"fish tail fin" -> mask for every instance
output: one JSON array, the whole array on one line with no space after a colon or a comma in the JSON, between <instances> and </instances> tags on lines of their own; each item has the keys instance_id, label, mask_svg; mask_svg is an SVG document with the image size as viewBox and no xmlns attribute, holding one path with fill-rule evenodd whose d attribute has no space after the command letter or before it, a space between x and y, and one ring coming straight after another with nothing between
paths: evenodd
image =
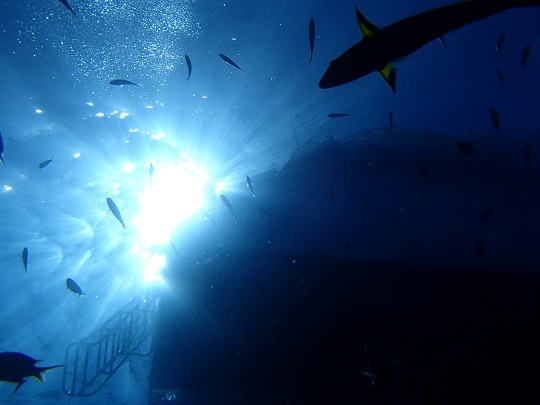
<instances>
[{"instance_id":1,"label":"fish tail fin","mask_svg":"<svg viewBox=\"0 0 540 405\"><path fill-rule=\"evenodd\" d=\"M54 365L56 366L40 367L35 367L35 374L31 375L34 377L42 383L46 382L45 381L45 377L43 373L49 370L60 367L63 367L63 365Z\"/></svg>"}]
</instances>

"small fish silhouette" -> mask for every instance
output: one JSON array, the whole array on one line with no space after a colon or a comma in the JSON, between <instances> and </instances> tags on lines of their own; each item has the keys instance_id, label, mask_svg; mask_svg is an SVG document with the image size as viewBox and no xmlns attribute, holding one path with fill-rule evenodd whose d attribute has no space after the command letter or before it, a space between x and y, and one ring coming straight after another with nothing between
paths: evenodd
<instances>
[{"instance_id":1,"label":"small fish silhouette","mask_svg":"<svg viewBox=\"0 0 540 405\"><path fill-rule=\"evenodd\" d=\"M188 69L188 74L187 79L188 81L190 77L192 72L192 63L188 55L186 53L185 58Z\"/></svg>"},{"instance_id":2,"label":"small fish silhouette","mask_svg":"<svg viewBox=\"0 0 540 405\"><path fill-rule=\"evenodd\" d=\"M79 286L73 279L69 278L67 278L66 283L67 288L71 291L77 294L79 294L79 296L84 295L86 295Z\"/></svg>"},{"instance_id":3,"label":"small fish silhouette","mask_svg":"<svg viewBox=\"0 0 540 405\"><path fill-rule=\"evenodd\" d=\"M238 66L235 62L225 55L223 54L219 54L220 58L228 64L245 73L245 71Z\"/></svg>"}]
</instances>

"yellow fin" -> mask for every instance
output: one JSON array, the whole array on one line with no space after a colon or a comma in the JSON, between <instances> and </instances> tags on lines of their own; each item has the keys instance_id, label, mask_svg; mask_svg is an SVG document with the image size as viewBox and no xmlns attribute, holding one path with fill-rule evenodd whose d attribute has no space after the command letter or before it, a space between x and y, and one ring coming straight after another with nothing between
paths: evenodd
<instances>
[{"instance_id":1,"label":"yellow fin","mask_svg":"<svg viewBox=\"0 0 540 405\"><path fill-rule=\"evenodd\" d=\"M356 5L357 4L354 4L355 12L355 14L358 26L363 37L371 36L376 34L376 33L379 29L376 25L372 24L360 11Z\"/></svg>"},{"instance_id":2,"label":"yellow fin","mask_svg":"<svg viewBox=\"0 0 540 405\"><path fill-rule=\"evenodd\" d=\"M383 69L379 71L380 76L383 78L393 91L395 95L396 93L396 81L397 69L391 64L387 64Z\"/></svg>"}]
</instances>

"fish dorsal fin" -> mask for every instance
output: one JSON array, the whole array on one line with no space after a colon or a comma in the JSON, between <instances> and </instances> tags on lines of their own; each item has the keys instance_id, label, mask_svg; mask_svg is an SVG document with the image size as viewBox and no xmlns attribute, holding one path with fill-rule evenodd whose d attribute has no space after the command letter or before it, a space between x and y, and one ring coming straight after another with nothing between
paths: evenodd
<instances>
[{"instance_id":1,"label":"fish dorsal fin","mask_svg":"<svg viewBox=\"0 0 540 405\"><path fill-rule=\"evenodd\" d=\"M383 69L379 71L380 76L383 78L390 87L394 93L395 95L396 93L396 81L397 69L391 64L387 64Z\"/></svg>"},{"instance_id":2,"label":"fish dorsal fin","mask_svg":"<svg viewBox=\"0 0 540 405\"><path fill-rule=\"evenodd\" d=\"M370 22L360 11L356 5L354 4L356 20L361 33L362 37L366 37L375 35L379 31L379 27Z\"/></svg>"}]
</instances>

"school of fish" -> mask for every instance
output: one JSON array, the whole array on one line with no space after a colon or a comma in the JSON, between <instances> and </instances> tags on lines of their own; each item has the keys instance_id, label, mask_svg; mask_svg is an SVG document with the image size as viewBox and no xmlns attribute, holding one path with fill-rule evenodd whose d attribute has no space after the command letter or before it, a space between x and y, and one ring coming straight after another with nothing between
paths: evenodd
<instances>
[{"instance_id":1,"label":"school of fish","mask_svg":"<svg viewBox=\"0 0 540 405\"><path fill-rule=\"evenodd\" d=\"M395 94L397 90L397 70L394 64L413 53L432 41L438 40L447 48L444 35L462 27L514 8L531 7L540 7L540 0L469 0L429 10L398 21L386 27L380 28L368 20L354 4L354 12L362 39L331 62L317 85L322 89L327 89L348 84L373 72L378 72ZM0 381L17 384L10 396L16 393L25 382L27 377L34 377L43 383L43 373L62 366L58 365L42 367L35 366L39 361L25 354L17 352L0 352ZM308 21L309 63L313 61L317 33L315 20L312 16ZM106 197L105 201L109 210L121 225L123 230L127 229L117 204L110 197ZM495 107L489 107L488 111L491 122L497 133L501 134L501 125L499 113ZM466 155L475 154L476 148L472 142L461 140L457 142L458 151ZM525 69L533 51L532 44L528 43L522 48L520 63ZM80 286L71 278L67 278L65 284L67 289L80 297L85 294ZM142 87L138 83L122 78L114 78L109 81L110 85L121 87L125 86ZM232 217L235 223L239 222L232 203L224 194L220 194L221 201ZM233 59L222 53L218 53L219 58L236 71L247 73ZM24 245L21 255L24 272L28 277L29 267L29 248ZM496 41L496 50L502 57L505 46L506 34L502 34ZM367 361L369 371L362 373L376 383L377 369ZM193 70L192 59L185 53L184 58L187 68L187 81L191 78ZM351 113L344 112L329 112L326 117L333 119L350 117ZM79 17L67 0L59 0L68 12L79 21ZM5 152L4 140L0 131L0 162L7 168L4 158ZM36 168L45 170L57 157L39 162ZM275 233L270 220L271 216L267 211L259 207L259 211L264 215L270 230ZM246 184L252 196L256 196L250 175L246 175ZM483 240L478 240L476 247L477 255L481 258L484 253ZM501 68L495 67L495 73L501 83L505 84L505 77ZM389 130L394 131L395 121L391 111L388 117ZM152 187L154 173L154 164L149 163L149 182ZM492 209L485 209L480 215L481 221L493 214ZM530 148L526 148L525 155L529 164L531 153ZM344 244L348 251L348 240L345 238ZM367 202L364 198L364 206L367 211ZM61 162L56 162L51 168L57 165Z\"/></svg>"}]
</instances>

